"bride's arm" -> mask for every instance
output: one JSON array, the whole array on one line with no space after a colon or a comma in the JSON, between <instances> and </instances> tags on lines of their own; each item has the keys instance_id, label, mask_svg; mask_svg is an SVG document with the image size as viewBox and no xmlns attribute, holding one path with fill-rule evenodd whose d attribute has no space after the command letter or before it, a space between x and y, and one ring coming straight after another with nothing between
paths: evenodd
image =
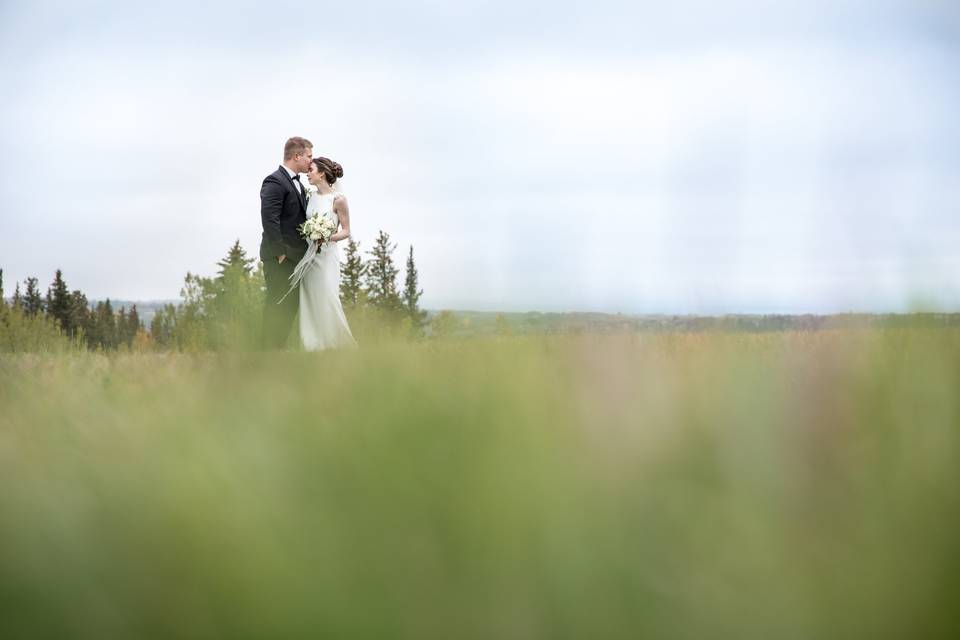
<instances>
[{"instance_id":1,"label":"bride's arm","mask_svg":"<svg viewBox=\"0 0 960 640\"><path fill-rule=\"evenodd\" d=\"M345 196L340 196L334 200L333 211L337 214L341 228L341 230L331 235L327 241L334 242L348 238L350 235L350 226L349 207Z\"/></svg>"}]
</instances>

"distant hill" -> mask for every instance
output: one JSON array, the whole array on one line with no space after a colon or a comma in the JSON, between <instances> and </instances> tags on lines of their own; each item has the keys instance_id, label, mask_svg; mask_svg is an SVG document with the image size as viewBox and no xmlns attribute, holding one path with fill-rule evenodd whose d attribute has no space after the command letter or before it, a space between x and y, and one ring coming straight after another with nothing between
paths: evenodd
<instances>
[{"instance_id":1,"label":"distant hill","mask_svg":"<svg viewBox=\"0 0 960 640\"><path fill-rule=\"evenodd\" d=\"M552 334L650 332L689 332L712 331L737 332L764 332L794 330L821 330L841 328L914 326L935 327L960 326L960 313L869 314L861 313L818 315L734 314L715 316L655 314L641 315L589 312L491 312L464 310L452 310L457 320L454 336L491 335L498 333L497 317L502 316L501 326L513 334ZM128 310L136 303L140 318L148 329L155 312L168 303L179 304L180 300L160 300L138 301L110 299L112 307L118 311L123 306ZM440 310L428 310L428 319L438 314Z\"/></svg>"},{"instance_id":2,"label":"distant hill","mask_svg":"<svg viewBox=\"0 0 960 640\"><path fill-rule=\"evenodd\" d=\"M689 332L712 331L737 332L764 332L794 330L821 330L841 328L914 326L935 327L960 326L960 313L871 314L783 315L739 314L716 316L680 315L635 315L588 312L544 313L540 312L506 313L467 311L454 311L458 321L455 335L478 335L497 333L497 317L502 316L501 326L511 333L522 334L645 332ZM429 311L429 317L436 315L437 311Z\"/></svg>"}]
</instances>

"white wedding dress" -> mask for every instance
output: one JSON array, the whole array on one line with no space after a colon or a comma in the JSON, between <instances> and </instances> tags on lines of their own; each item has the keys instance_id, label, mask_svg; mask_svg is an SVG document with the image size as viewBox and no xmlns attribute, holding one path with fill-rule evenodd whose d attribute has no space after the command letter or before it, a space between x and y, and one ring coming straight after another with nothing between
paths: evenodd
<instances>
[{"instance_id":1,"label":"white wedding dress","mask_svg":"<svg viewBox=\"0 0 960 640\"><path fill-rule=\"evenodd\" d=\"M321 245L320 251L312 258L313 263L303 276L300 284L299 299L299 331L303 348L310 351L357 346L347 322L339 296L340 282L340 258L337 242L328 242ZM314 194L309 199L306 213L308 218L318 213L330 219L339 231L339 220L333 209L333 201L341 193L336 192L328 194Z\"/></svg>"}]
</instances>

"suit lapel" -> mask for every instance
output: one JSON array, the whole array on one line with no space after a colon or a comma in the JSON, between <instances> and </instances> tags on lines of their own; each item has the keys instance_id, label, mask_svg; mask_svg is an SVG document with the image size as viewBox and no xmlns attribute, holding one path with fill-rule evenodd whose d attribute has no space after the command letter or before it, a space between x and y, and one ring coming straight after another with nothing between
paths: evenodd
<instances>
[{"instance_id":1,"label":"suit lapel","mask_svg":"<svg viewBox=\"0 0 960 640\"><path fill-rule=\"evenodd\" d=\"M280 166L276 172L281 182L287 186L285 187L296 196L300 205L304 212L306 211L306 206L305 197L300 189L294 186L284 167Z\"/></svg>"}]
</instances>

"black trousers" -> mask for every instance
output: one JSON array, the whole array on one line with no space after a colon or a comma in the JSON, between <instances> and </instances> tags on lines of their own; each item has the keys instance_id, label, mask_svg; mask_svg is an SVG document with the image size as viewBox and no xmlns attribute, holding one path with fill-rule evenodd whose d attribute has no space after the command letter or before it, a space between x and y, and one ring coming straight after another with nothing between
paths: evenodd
<instances>
[{"instance_id":1,"label":"black trousers","mask_svg":"<svg viewBox=\"0 0 960 640\"><path fill-rule=\"evenodd\" d=\"M286 345L292 324L299 307L299 289L294 289L280 304L276 304L289 290L289 278L298 262L287 257L282 264L278 264L275 257L264 261L264 274L266 286L266 296L263 314L262 333L262 339L261 344L264 349L277 349L282 348Z\"/></svg>"}]
</instances>

